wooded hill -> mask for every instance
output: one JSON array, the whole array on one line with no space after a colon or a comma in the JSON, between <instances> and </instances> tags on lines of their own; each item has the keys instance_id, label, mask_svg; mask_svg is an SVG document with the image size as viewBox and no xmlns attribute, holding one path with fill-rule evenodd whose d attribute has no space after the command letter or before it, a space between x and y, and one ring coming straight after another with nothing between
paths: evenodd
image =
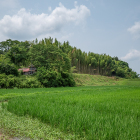
<instances>
[{"instance_id":1,"label":"wooded hill","mask_svg":"<svg viewBox=\"0 0 140 140\"><path fill-rule=\"evenodd\" d=\"M98 54L91 52L85 53L87 52L83 52L79 49L70 45L68 41L66 42L61 43L56 39L54 39L50 37L51 38L46 38L39 41L36 39L32 41L27 41L23 42L21 41L8 39L8 40L0 42L0 55L1 53L0 61L0 65L3 65L9 64L18 68L28 67L29 65L33 64L37 69L43 66L47 69L52 69L59 72L61 71L65 71L69 72L72 70L73 72L80 73L98 75L113 76L117 76L125 78L138 78L138 74L132 70L129 66L127 62L122 61L117 58L119 57L112 57L108 55L104 54ZM7 66L7 70L8 71L7 74L12 74L9 70L14 71ZM0 68L0 73L3 73L6 69L3 69L2 66Z\"/></svg>"}]
</instances>

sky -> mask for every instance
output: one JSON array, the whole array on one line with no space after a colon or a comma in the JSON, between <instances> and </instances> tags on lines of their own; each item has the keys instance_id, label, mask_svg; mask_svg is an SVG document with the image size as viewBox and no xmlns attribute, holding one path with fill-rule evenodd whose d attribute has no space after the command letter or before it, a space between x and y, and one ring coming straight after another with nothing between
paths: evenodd
<instances>
[{"instance_id":1,"label":"sky","mask_svg":"<svg viewBox=\"0 0 140 140\"><path fill-rule=\"evenodd\" d=\"M140 0L76 0L78 1L72 0L0 0L0 42L8 39L24 41L26 40L31 41L36 39L41 40L42 38L46 38L50 37L55 38L62 43L65 41L69 41L70 45L79 48L83 51L88 52L92 52L100 54L106 54L112 56L112 57L117 56L121 60L127 62L132 70L140 74Z\"/></svg>"}]
</instances>

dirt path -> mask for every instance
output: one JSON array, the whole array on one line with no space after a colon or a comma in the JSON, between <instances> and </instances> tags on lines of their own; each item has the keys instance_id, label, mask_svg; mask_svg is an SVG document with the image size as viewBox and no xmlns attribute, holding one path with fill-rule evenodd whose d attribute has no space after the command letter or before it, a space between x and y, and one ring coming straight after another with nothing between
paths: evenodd
<instances>
[{"instance_id":1,"label":"dirt path","mask_svg":"<svg viewBox=\"0 0 140 140\"><path fill-rule=\"evenodd\" d=\"M16 137L12 138L8 136L7 137L4 133L3 135L0 131L0 140L32 140L29 138L20 138Z\"/></svg>"},{"instance_id":2,"label":"dirt path","mask_svg":"<svg viewBox=\"0 0 140 140\"><path fill-rule=\"evenodd\" d=\"M7 136L6 136L0 132L0 140L13 140L13 139Z\"/></svg>"}]
</instances>

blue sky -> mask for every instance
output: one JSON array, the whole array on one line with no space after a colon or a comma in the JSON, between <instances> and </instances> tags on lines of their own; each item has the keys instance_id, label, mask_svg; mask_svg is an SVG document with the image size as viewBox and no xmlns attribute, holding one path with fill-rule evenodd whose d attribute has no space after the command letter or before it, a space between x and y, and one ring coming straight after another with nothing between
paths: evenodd
<instances>
[{"instance_id":1,"label":"blue sky","mask_svg":"<svg viewBox=\"0 0 140 140\"><path fill-rule=\"evenodd\" d=\"M88 51L101 54L104 53L111 56L118 56L122 60L128 62L130 67L135 71L140 74L140 0L76 0L78 1L70 0L8 0L0 0L0 41L3 41L7 39L28 40L32 40L36 38L40 39L50 37L57 38L61 42L68 40L72 46L79 48L83 51L88 52Z\"/></svg>"}]
</instances>

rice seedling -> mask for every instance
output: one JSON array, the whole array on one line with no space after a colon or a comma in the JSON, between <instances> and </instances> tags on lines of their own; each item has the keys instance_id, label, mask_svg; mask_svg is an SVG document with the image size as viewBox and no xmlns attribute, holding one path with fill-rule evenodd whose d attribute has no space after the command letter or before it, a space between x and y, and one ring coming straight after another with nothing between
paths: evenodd
<instances>
[{"instance_id":1,"label":"rice seedling","mask_svg":"<svg viewBox=\"0 0 140 140\"><path fill-rule=\"evenodd\" d=\"M7 106L3 105L5 107L11 112L19 116L24 116L28 115L32 117L32 118L36 118L42 122L47 124L55 128L59 128L62 132L66 133L70 133L74 135L79 139L88 139L86 140L95 139L121 139L125 140L130 139L140 139L140 87L133 86L127 87L129 86L117 86L103 87L97 86L99 87L84 87L66 88L62 88L54 89L56 88L49 89L45 91L45 89L41 91L41 94L35 93L36 94L31 94L27 96L22 96L14 98L9 101Z\"/></svg>"}]
</instances>

